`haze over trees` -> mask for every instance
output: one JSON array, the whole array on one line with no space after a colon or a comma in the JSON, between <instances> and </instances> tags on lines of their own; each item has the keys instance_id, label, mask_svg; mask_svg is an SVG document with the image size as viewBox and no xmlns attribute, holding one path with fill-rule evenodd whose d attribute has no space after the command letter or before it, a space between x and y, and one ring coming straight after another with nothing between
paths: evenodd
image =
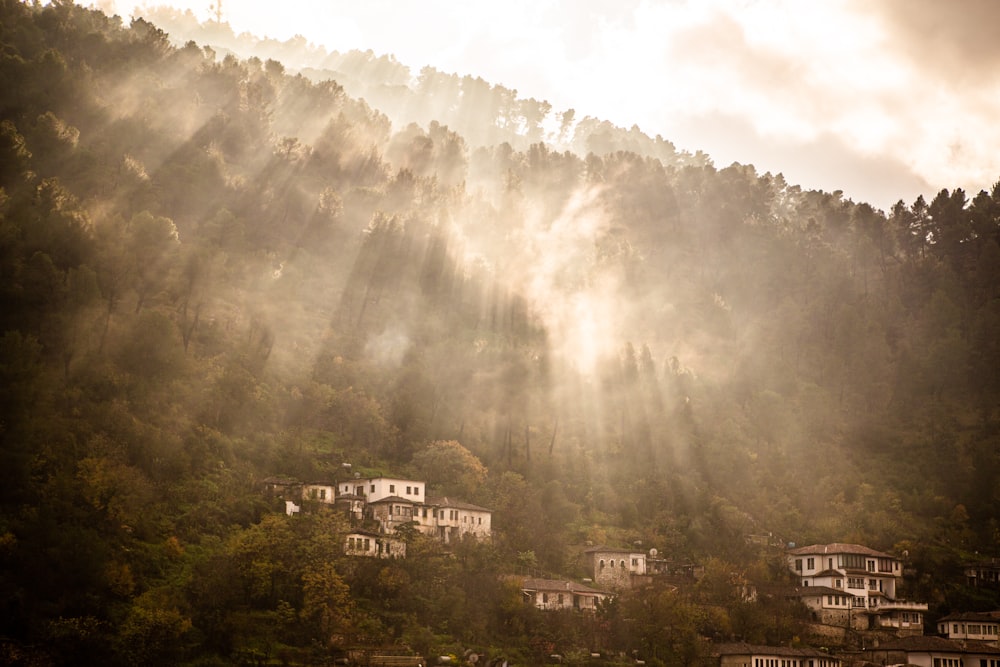
<instances>
[{"instance_id":1,"label":"haze over trees","mask_svg":"<svg viewBox=\"0 0 1000 667\"><path fill-rule=\"evenodd\" d=\"M352 51L301 74L294 59L227 56L192 41L175 47L164 30L140 18L130 23L60 0L45 6L0 0L0 470L0 593L4 659L66 661L82 652L111 664L320 659L333 647L398 644L423 654L489 648L537 658L557 649L641 650L660 661L684 662L699 652L699 636L789 642L795 633L793 612L748 607L708 580L689 595L661 589L625 596L588 621L537 612L497 575L521 570L584 577L580 552L586 542L654 546L671 559L711 563L716 583L732 570L762 581L780 576L745 540L763 532L800 543L842 541L909 550L917 576L908 584L940 614L958 606L995 609L997 601L965 592L955 565L975 554L998 555L1000 536L1000 185L976 194L947 189L882 212L833 192L808 191L745 164L717 168L706 156L677 153L667 141L548 107L481 80L424 70L415 76L390 57ZM342 556L345 521L322 511L288 519L261 492L264 477L336 478L345 462L361 472L420 476L434 489L494 509L494 544L459 544L449 551L411 534L405 562L360 562ZM296 45L266 44L279 57Z\"/></svg>"}]
</instances>

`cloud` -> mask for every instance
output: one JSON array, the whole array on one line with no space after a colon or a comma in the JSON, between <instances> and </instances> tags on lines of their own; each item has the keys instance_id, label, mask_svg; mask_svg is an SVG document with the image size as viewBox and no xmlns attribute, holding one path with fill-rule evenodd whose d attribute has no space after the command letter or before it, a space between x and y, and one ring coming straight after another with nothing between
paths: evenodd
<instances>
[{"instance_id":1,"label":"cloud","mask_svg":"<svg viewBox=\"0 0 1000 667\"><path fill-rule=\"evenodd\" d=\"M823 132L808 140L799 141L785 137L765 135L759 132L748 118L716 112L691 116L676 121L678 131L689 136L716 158L716 166L722 168L733 162L753 165L759 172L782 173L790 184L797 184L806 189L843 190L845 196L859 202L863 201L887 211L899 198L911 203L918 195L935 191L933 185L900 160L884 153L865 153L835 134Z\"/></svg>"},{"instance_id":2,"label":"cloud","mask_svg":"<svg viewBox=\"0 0 1000 667\"><path fill-rule=\"evenodd\" d=\"M957 83L982 81L995 83L1000 81L1000 41L997 37L997 29L1000 24L1000 4L993 0L953 0L947 3L936 0L885 0L875 3L859 0L853 0L853 9L860 13L870 13L882 20L891 48L898 51L924 71L934 74L946 82Z\"/></svg>"}]
</instances>

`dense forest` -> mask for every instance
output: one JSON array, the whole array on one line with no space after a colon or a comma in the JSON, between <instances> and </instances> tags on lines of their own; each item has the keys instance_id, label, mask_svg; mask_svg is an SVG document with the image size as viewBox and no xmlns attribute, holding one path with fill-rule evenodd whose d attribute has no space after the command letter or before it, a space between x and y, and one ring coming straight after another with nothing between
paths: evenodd
<instances>
[{"instance_id":1,"label":"dense forest","mask_svg":"<svg viewBox=\"0 0 1000 667\"><path fill-rule=\"evenodd\" d=\"M771 535L775 543L855 542L908 555L908 595L931 603L931 614L1000 608L1000 600L962 587L961 562L1000 554L1000 183L975 195L948 189L884 211L738 164L717 168L706 155L679 152L666 140L562 111L472 77L409 68L370 52L301 55L304 45L261 42L275 57L241 56L192 40L174 44L169 30L144 19L126 21L61 0L46 5L0 0L0 512L0 663L201 664L323 663L347 647L402 647L421 655L485 652L529 664L551 653L642 652L652 664L692 664L708 639L787 642L797 636L797 610L776 601L748 604L732 591L733 576L762 584L782 580L780 560L750 543L748 535ZM494 511L494 541L442 545L410 533L406 560L379 562L343 556L346 517L318 510L287 518L262 489L269 475L336 481L347 465L364 474L406 475ZM701 563L706 574L688 589L652 588L621 595L591 618L537 611L500 575L522 571L582 578L584 545L640 543L679 563Z\"/></svg>"}]
</instances>

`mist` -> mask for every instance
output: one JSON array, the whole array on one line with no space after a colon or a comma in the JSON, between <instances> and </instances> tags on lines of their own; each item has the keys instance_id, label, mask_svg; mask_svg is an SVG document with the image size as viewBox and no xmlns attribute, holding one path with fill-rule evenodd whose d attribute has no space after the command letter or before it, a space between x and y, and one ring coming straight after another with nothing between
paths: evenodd
<instances>
[{"instance_id":1,"label":"mist","mask_svg":"<svg viewBox=\"0 0 1000 667\"><path fill-rule=\"evenodd\" d=\"M0 106L0 233L2 248L0 462L11 478L2 493L0 551L11 572L0 577L18 646L43 646L54 661L93 643L106 655L169 663L289 650L297 657L385 637L429 656L479 646L509 646L526 663L551 656L550 636L581 652L589 636L628 656L640 630L625 621L645 605L697 654L705 636L791 643L805 618L725 594L731 573L766 586L788 578L774 566L783 543L853 542L914 553L912 586L944 611L962 602L961 580L939 588L932 574L970 554L997 552L997 407L1000 403L997 285L1000 280L1000 186L972 193L955 186L886 207L800 184L750 164L716 165L707 153L678 150L670 140L530 98L483 78L408 67L375 52L328 52L300 43L257 39L165 9L128 22L68 3L49 5L4 4L2 80L13 82ZM293 518L263 487L276 479L328 484L355 476L426 480L428 489L495 512L491 540L443 546L409 531L406 560L359 561L343 552L349 517L314 506ZM675 573L701 562L712 576L634 592L603 611L605 624L538 616L502 578L514 571L586 579L585 552L596 543L658 549ZM830 138L817 160L840 158L844 146ZM652 629L643 644L677 657ZM712 606L735 610L727 619L702 611Z\"/></svg>"}]
</instances>

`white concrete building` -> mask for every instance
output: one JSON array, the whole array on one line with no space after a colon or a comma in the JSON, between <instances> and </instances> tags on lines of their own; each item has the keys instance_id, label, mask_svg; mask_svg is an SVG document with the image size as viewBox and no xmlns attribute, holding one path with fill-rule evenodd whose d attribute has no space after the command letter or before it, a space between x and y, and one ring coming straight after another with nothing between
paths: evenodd
<instances>
[{"instance_id":1,"label":"white concrete building","mask_svg":"<svg viewBox=\"0 0 1000 667\"><path fill-rule=\"evenodd\" d=\"M996 645L1000 639L1000 612L967 612L950 614L938 620L937 625L938 634L951 640L970 640L990 642Z\"/></svg>"},{"instance_id":2,"label":"white concrete building","mask_svg":"<svg viewBox=\"0 0 1000 667\"><path fill-rule=\"evenodd\" d=\"M308 482L302 485L302 500L322 503L333 505L336 495L336 487L333 483L323 482Z\"/></svg>"},{"instance_id":3,"label":"white concrete building","mask_svg":"<svg viewBox=\"0 0 1000 667\"><path fill-rule=\"evenodd\" d=\"M869 664L896 665L914 665L918 667L1000 667L1000 649L994 644L969 640L953 640L932 636L911 636L888 642L880 642L878 646L868 647L866 659Z\"/></svg>"},{"instance_id":4,"label":"white concrete building","mask_svg":"<svg viewBox=\"0 0 1000 667\"><path fill-rule=\"evenodd\" d=\"M447 543L468 534L478 539L488 539L492 534L492 510L446 497L430 497L420 506L415 506L413 519L417 525L417 529L423 534L437 538Z\"/></svg>"},{"instance_id":5,"label":"white concrete building","mask_svg":"<svg viewBox=\"0 0 1000 667\"><path fill-rule=\"evenodd\" d=\"M344 549L345 555L386 559L387 558L405 558L406 552L406 543L402 540L388 536L364 531L355 531L345 535Z\"/></svg>"},{"instance_id":6,"label":"white concrete building","mask_svg":"<svg viewBox=\"0 0 1000 667\"><path fill-rule=\"evenodd\" d=\"M772 646L754 645L744 643L716 644L711 651L712 657L717 659L719 667L841 667L840 659L826 652L811 648L801 647L797 648Z\"/></svg>"},{"instance_id":7,"label":"white concrete building","mask_svg":"<svg viewBox=\"0 0 1000 667\"><path fill-rule=\"evenodd\" d=\"M542 610L574 610L588 612L596 611L597 603L608 598L610 594L572 581L534 578L525 578L520 581L520 585L525 601Z\"/></svg>"},{"instance_id":8,"label":"white concrete building","mask_svg":"<svg viewBox=\"0 0 1000 667\"><path fill-rule=\"evenodd\" d=\"M923 634L923 616L928 607L926 603L910 602L896 599L896 584L902 573L901 561L894 556L861 545L841 543L821 544L787 549L786 556L789 567L798 577L801 588L818 586L832 591L829 596L844 595L850 597L850 608L847 615L850 626L859 629L893 628L903 634Z\"/></svg>"},{"instance_id":9,"label":"white concrete building","mask_svg":"<svg viewBox=\"0 0 1000 667\"><path fill-rule=\"evenodd\" d=\"M376 477L374 478L358 478L342 482L337 485L337 494L342 495L355 495L363 498L369 503L393 496L397 496L416 503L423 502L425 498L425 486L424 482L400 478Z\"/></svg>"}]
</instances>

